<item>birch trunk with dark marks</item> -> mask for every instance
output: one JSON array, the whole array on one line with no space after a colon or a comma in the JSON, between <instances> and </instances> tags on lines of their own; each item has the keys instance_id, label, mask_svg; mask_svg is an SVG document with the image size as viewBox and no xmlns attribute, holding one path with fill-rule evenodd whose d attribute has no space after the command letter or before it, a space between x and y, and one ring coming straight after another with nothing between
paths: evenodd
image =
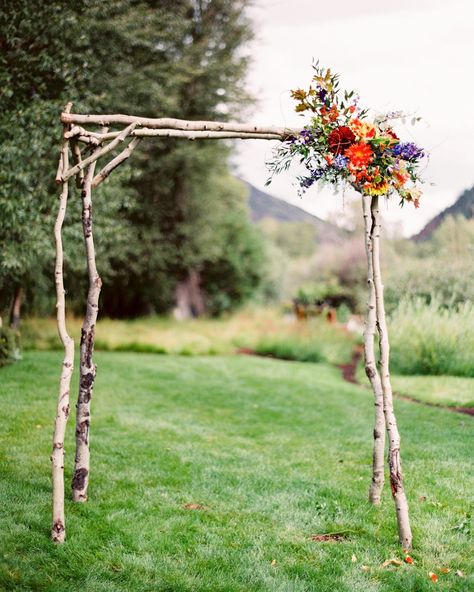
<instances>
[{"instance_id":1,"label":"birch trunk with dark marks","mask_svg":"<svg viewBox=\"0 0 474 592\"><path fill-rule=\"evenodd\" d=\"M66 427L69 414L69 402L70 384L73 371L74 353L74 341L68 334L66 329L65 308L65 293L63 275L63 257L62 228L66 212L68 196L68 181L62 182L62 188L59 200L59 208L54 228L56 250L55 279L57 302L57 320L59 336L64 347L64 356L61 373L53 439L53 448L51 457L52 467L52 520L51 537L54 542L62 543L65 539L64 481L64 462L65 458L64 441ZM58 176L62 176L63 171L67 170L69 161L69 151L68 140L63 141L58 170ZM72 104L68 104L65 110L70 110ZM66 125L63 132L67 131Z\"/></svg>"},{"instance_id":2,"label":"birch trunk with dark marks","mask_svg":"<svg viewBox=\"0 0 474 592\"><path fill-rule=\"evenodd\" d=\"M367 260L367 276L368 290L367 313L364 331L364 344L365 372L371 384L374 395L375 414L373 436L373 455L371 484L369 490L369 502L379 506L381 498L384 482L385 454L385 421L383 405L383 393L381 380L376 363L374 342L376 331L376 298L373 273L372 254L372 231L371 198L364 195L362 199L363 207L365 245Z\"/></svg>"},{"instance_id":3,"label":"birch trunk with dark marks","mask_svg":"<svg viewBox=\"0 0 474 592\"><path fill-rule=\"evenodd\" d=\"M92 199L91 190L95 167L95 161L88 167L81 194L82 202L82 220L83 232L86 250L89 284L86 311L81 332L80 357L80 377L76 416L76 449L74 474L72 482L73 501L83 502L87 501L87 494L90 470L89 432L90 428L90 408L94 381L96 374L96 367L93 361L94 338L95 328L98 312L98 303L102 283L96 268L95 253L92 228Z\"/></svg>"},{"instance_id":4,"label":"birch trunk with dark marks","mask_svg":"<svg viewBox=\"0 0 474 592\"><path fill-rule=\"evenodd\" d=\"M412 535L409 518L408 504L404 489L401 464L400 449L400 438L393 406L393 400L389 369L389 343L385 312L382 280L380 266L380 240L381 222L377 196L373 197L371 204L371 219L372 259L376 300L377 326L379 337L380 359L380 374L383 392L384 412L388 441L388 459L391 490L395 504L398 528L399 539L402 546L407 549L411 548L412 542Z\"/></svg>"}]
</instances>

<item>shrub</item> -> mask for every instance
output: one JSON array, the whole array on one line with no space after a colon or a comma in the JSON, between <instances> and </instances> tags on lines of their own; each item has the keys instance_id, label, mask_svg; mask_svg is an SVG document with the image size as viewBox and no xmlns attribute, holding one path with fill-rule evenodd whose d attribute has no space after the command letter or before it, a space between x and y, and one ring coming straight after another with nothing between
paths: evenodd
<instances>
[{"instance_id":1,"label":"shrub","mask_svg":"<svg viewBox=\"0 0 474 592\"><path fill-rule=\"evenodd\" d=\"M7 364L19 358L18 338L18 334L12 330L8 328L4 327L0 327L0 366Z\"/></svg>"},{"instance_id":2,"label":"shrub","mask_svg":"<svg viewBox=\"0 0 474 592\"><path fill-rule=\"evenodd\" d=\"M403 374L447 375L474 377L474 306L468 303L452 308L442 307L439 299L433 298L428 305L423 299L407 300L402 301L392 315L390 320L391 366L393 372Z\"/></svg>"},{"instance_id":3,"label":"shrub","mask_svg":"<svg viewBox=\"0 0 474 592\"><path fill-rule=\"evenodd\" d=\"M255 348L256 353L260 355L269 356L285 360L291 360L303 362L320 362L325 361L325 357L318 342L314 339L310 340L305 340L282 336L266 337L258 342Z\"/></svg>"}]
</instances>

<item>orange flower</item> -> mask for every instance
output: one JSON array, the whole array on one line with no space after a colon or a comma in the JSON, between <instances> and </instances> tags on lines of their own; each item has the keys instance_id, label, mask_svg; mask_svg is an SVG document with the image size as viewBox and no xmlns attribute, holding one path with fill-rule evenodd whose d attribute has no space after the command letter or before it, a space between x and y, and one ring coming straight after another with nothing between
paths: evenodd
<instances>
[{"instance_id":1,"label":"orange flower","mask_svg":"<svg viewBox=\"0 0 474 592\"><path fill-rule=\"evenodd\" d=\"M409 174L403 171L395 171L394 175L401 186L402 185L409 179Z\"/></svg>"},{"instance_id":2,"label":"orange flower","mask_svg":"<svg viewBox=\"0 0 474 592\"><path fill-rule=\"evenodd\" d=\"M362 122L358 119L353 119L349 124L349 126L352 130L356 136L362 139L369 139L374 137L376 129L374 125Z\"/></svg>"},{"instance_id":3,"label":"orange flower","mask_svg":"<svg viewBox=\"0 0 474 592\"><path fill-rule=\"evenodd\" d=\"M370 146L363 142L359 142L352 145L346 150L345 154L349 159L351 164L355 167L364 168L372 161L373 157L373 152Z\"/></svg>"},{"instance_id":4,"label":"orange flower","mask_svg":"<svg viewBox=\"0 0 474 592\"><path fill-rule=\"evenodd\" d=\"M339 115L339 112L336 106L334 105L333 105L330 110L328 116L330 121L334 122L335 121L336 121Z\"/></svg>"}]
</instances>

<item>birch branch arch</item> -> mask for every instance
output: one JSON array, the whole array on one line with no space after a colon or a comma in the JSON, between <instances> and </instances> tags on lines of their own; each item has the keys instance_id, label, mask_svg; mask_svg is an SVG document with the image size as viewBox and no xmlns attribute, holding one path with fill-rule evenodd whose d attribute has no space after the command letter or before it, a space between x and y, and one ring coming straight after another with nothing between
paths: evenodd
<instances>
[{"instance_id":1,"label":"birch branch arch","mask_svg":"<svg viewBox=\"0 0 474 592\"><path fill-rule=\"evenodd\" d=\"M246 139L277 140L282 141L301 130L281 127L210 121L191 121L169 118L146 118L119 114L115 115L71 114L72 103L68 103L61 115L63 135L56 181L61 187L58 212L54 229L56 249L55 275L58 331L64 350L53 437L52 466L52 541L63 543L66 535L64 495L64 441L69 412L70 388L74 359L74 342L67 331L63 263L62 228L66 213L70 179L75 178L77 187L81 188L83 237L85 244L89 282L86 310L81 332L79 389L76 408L76 448L72 486L73 501L87 502L90 465L89 432L90 428L90 407L96 371L93 359L95 332L100 292L102 283L96 265L93 233L92 190L101 184L114 170L129 158L144 138L179 138L193 140ZM400 465L400 439L393 409L388 366L388 338L386 328L379 260L380 218L376 199L363 197L363 205L369 286L368 309L365 333L365 348L366 371L374 391L375 417L373 467L369 498L370 503L379 503L384 479L384 454L386 425L389 442L388 460L392 493L395 501L400 542L406 548L411 547L411 533ZM381 376L377 370L374 343L376 331L379 337ZM98 161L120 147L122 150L96 172Z\"/></svg>"}]
</instances>

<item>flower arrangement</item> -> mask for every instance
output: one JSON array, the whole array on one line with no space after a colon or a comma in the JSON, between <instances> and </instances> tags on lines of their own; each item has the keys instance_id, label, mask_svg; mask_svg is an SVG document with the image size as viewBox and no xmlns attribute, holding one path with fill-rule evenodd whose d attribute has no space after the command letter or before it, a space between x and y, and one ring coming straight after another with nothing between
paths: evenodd
<instances>
[{"instance_id":1,"label":"flower arrangement","mask_svg":"<svg viewBox=\"0 0 474 592\"><path fill-rule=\"evenodd\" d=\"M411 202L418 208L421 194L419 184L422 180L419 172L420 162L426 153L413 142L401 141L392 127L392 122L406 117L401 111L377 115L370 119L368 109L361 109L358 104L359 98L354 92L339 91L339 76L328 69L322 68L316 63L313 67L315 74L309 90L297 89L290 94L297 102L295 109L298 113L311 113L310 122L297 134L288 135L275 151L275 158L269 165L271 175L266 184L270 183L273 175L287 169L296 157L309 173L298 177L301 194L318 181L332 185L349 184L361 194L375 196L399 194L401 206L404 202Z\"/></svg>"}]
</instances>

